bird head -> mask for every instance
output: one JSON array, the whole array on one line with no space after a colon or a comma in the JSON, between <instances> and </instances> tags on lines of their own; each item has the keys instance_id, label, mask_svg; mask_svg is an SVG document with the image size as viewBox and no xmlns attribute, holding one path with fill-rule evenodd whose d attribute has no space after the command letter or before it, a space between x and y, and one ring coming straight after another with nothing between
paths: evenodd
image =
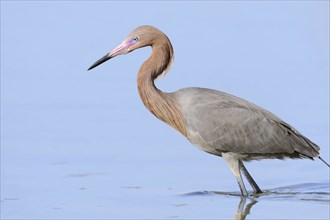
<instances>
[{"instance_id":1,"label":"bird head","mask_svg":"<svg viewBox=\"0 0 330 220\"><path fill-rule=\"evenodd\" d=\"M88 70L90 70L116 56L126 54L131 52L135 50L136 49L141 48L147 46L152 46L156 39L160 36L165 36L161 31L154 27L150 26L140 26L134 30L116 47L104 56L95 62Z\"/></svg>"}]
</instances>

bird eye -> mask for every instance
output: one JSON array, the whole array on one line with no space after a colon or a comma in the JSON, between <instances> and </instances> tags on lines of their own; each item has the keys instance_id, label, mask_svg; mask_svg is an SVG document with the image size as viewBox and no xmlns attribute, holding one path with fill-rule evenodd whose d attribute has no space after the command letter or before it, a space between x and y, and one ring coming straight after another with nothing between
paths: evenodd
<instances>
[{"instance_id":1,"label":"bird eye","mask_svg":"<svg viewBox=\"0 0 330 220\"><path fill-rule=\"evenodd\" d=\"M134 37L132 40L132 41L137 42L139 39L139 37Z\"/></svg>"}]
</instances>

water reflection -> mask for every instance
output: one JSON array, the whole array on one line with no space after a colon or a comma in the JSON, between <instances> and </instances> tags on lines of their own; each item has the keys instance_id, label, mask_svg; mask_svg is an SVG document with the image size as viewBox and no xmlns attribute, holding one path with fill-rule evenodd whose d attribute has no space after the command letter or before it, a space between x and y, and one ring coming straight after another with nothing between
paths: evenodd
<instances>
[{"instance_id":1,"label":"water reflection","mask_svg":"<svg viewBox=\"0 0 330 220\"><path fill-rule=\"evenodd\" d=\"M253 196L245 197L241 196L240 192L228 192L210 191L201 191L197 192L193 192L184 194L184 196L197 196L218 195L228 197L235 197L240 198L236 214L234 214L234 219L237 220L245 220L248 214L250 214L251 209L258 201L255 199L258 197Z\"/></svg>"},{"instance_id":2,"label":"water reflection","mask_svg":"<svg viewBox=\"0 0 330 220\"><path fill-rule=\"evenodd\" d=\"M237 212L235 216L235 220L245 220L247 215L250 214L250 211L253 205L254 205L258 202L256 200L248 198L250 203L246 204L247 197L241 197L239 203Z\"/></svg>"},{"instance_id":3,"label":"water reflection","mask_svg":"<svg viewBox=\"0 0 330 220\"><path fill-rule=\"evenodd\" d=\"M222 196L228 198L239 198L239 201L237 211L234 215L236 220L245 220L247 216L251 213L252 208L255 204L266 201L275 200L281 200L309 202L314 202L328 205L330 201L330 183L328 182L326 183L307 183L287 186L266 190L261 194L253 194L247 197L242 197L240 192L232 192L210 191L205 191L193 192L184 194L184 196Z\"/></svg>"}]
</instances>

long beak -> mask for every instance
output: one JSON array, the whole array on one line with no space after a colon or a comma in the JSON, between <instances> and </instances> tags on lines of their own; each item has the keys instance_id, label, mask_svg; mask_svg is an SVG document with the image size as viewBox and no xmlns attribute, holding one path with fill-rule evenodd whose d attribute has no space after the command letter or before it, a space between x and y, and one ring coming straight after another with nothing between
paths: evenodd
<instances>
[{"instance_id":1,"label":"long beak","mask_svg":"<svg viewBox=\"0 0 330 220\"><path fill-rule=\"evenodd\" d=\"M87 69L90 70L105 62L110 59L114 57L120 55L125 54L129 51L127 49L131 45L123 42L110 52L95 62L92 66Z\"/></svg>"}]
</instances>

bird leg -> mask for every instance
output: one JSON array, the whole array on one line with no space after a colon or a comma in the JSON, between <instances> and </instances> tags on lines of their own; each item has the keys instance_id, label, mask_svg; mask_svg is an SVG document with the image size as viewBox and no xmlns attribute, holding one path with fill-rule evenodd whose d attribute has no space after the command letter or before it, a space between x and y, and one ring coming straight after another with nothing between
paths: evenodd
<instances>
[{"instance_id":1,"label":"bird leg","mask_svg":"<svg viewBox=\"0 0 330 220\"><path fill-rule=\"evenodd\" d=\"M241 176L241 175L240 173L237 177L236 175L237 180L242 196L246 197L247 195L248 197L248 194L244 184L243 180Z\"/></svg>"},{"instance_id":2,"label":"bird leg","mask_svg":"<svg viewBox=\"0 0 330 220\"><path fill-rule=\"evenodd\" d=\"M242 196L248 196L248 194L243 181L241 174L241 166L242 162L239 159L235 153L231 153L229 152L227 153L222 153L222 156L233 173L236 177Z\"/></svg>"},{"instance_id":3,"label":"bird leg","mask_svg":"<svg viewBox=\"0 0 330 220\"><path fill-rule=\"evenodd\" d=\"M241 171L243 171L243 173L250 184L254 191L254 193L260 194L261 192L262 194L262 191L254 180L245 167L242 161L240 159L239 161L239 166Z\"/></svg>"}]
</instances>

